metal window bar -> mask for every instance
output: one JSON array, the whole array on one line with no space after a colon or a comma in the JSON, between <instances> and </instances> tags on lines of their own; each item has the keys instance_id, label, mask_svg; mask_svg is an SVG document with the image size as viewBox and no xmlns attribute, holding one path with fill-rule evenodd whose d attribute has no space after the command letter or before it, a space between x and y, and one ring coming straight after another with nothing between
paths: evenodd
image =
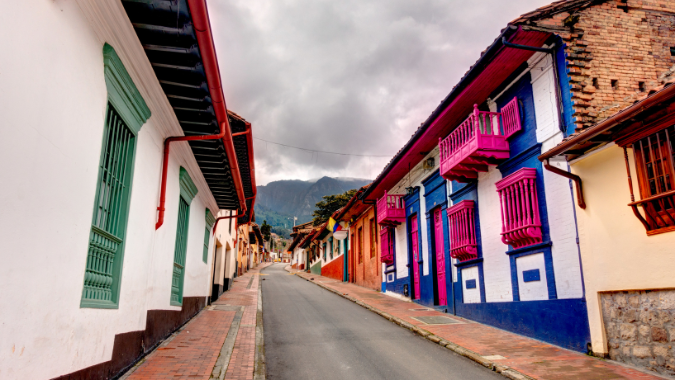
<instances>
[{"instance_id":1,"label":"metal window bar","mask_svg":"<svg viewBox=\"0 0 675 380\"><path fill-rule=\"evenodd\" d=\"M124 225L121 218L125 215L125 208L128 202L128 192L127 188L129 181L128 175L135 142L134 135L126 125L111 104L108 105L103 145L104 149L99 167L99 181L97 188L94 213L88 251L82 300L109 302L113 301L112 287L115 280L115 260L123 241Z\"/></svg>"},{"instance_id":2,"label":"metal window bar","mask_svg":"<svg viewBox=\"0 0 675 380\"><path fill-rule=\"evenodd\" d=\"M181 196L179 202L178 222L175 248L174 261L171 295L171 302L175 303L182 304L183 283L184 277L185 261L187 245L187 237L189 217L189 204Z\"/></svg>"}]
</instances>

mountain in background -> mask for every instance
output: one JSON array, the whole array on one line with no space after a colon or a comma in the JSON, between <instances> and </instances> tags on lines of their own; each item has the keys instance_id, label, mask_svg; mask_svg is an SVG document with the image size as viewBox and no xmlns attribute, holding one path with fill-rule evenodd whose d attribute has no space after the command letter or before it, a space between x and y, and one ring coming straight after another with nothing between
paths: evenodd
<instances>
[{"instance_id":1,"label":"mountain in background","mask_svg":"<svg viewBox=\"0 0 675 380\"><path fill-rule=\"evenodd\" d=\"M292 229L294 216L298 218L296 225L310 221L317 202L321 201L323 196L343 193L352 189L357 189L373 181L370 180L351 178L340 178L323 177L316 180L303 181L299 180L284 180L271 182L264 186L258 186L255 210L256 223L261 224L265 220L273 227L271 231L288 238Z\"/></svg>"}]
</instances>

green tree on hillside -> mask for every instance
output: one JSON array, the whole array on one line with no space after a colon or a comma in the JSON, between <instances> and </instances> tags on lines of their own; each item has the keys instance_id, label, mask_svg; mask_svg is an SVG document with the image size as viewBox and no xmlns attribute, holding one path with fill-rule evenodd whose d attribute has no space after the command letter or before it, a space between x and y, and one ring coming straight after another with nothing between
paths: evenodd
<instances>
[{"instance_id":1,"label":"green tree on hillside","mask_svg":"<svg viewBox=\"0 0 675 380\"><path fill-rule=\"evenodd\" d=\"M356 194L357 190L353 189L342 194L323 196L323 200L317 203L316 204L316 209L313 214L313 224L316 226L328 221L329 217L337 210L346 205L351 198Z\"/></svg>"},{"instance_id":2,"label":"green tree on hillside","mask_svg":"<svg viewBox=\"0 0 675 380\"><path fill-rule=\"evenodd\" d=\"M268 221L264 220L262 226L261 224L260 230L264 240L269 241L271 236L271 226L266 222Z\"/></svg>"}]
</instances>

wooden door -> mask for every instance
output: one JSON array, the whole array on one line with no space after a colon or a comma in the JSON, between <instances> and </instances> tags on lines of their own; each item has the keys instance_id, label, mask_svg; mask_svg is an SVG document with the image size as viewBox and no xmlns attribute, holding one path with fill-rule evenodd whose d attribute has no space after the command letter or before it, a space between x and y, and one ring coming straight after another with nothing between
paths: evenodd
<instances>
[{"instance_id":1,"label":"wooden door","mask_svg":"<svg viewBox=\"0 0 675 380\"><path fill-rule=\"evenodd\" d=\"M444 239L443 230L442 209L438 208L434 213L435 250L436 258L437 285L438 293L438 305L447 305L446 271L445 260Z\"/></svg>"},{"instance_id":2,"label":"wooden door","mask_svg":"<svg viewBox=\"0 0 675 380\"><path fill-rule=\"evenodd\" d=\"M420 282L419 255L418 232L418 223L416 215L411 218L411 230L412 256L412 261L411 265L413 270L413 289L414 287L413 299L420 299Z\"/></svg>"}]
</instances>

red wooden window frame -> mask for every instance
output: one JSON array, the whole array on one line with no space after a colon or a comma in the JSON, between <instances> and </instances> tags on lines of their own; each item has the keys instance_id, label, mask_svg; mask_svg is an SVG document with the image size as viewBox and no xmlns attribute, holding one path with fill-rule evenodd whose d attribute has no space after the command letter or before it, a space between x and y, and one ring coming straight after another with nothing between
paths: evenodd
<instances>
[{"instance_id":1,"label":"red wooden window frame","mask_svg":"<svg viewBox=\"0 0 675 380\"><path fill-rule=\"evenodd\" d=\"M536 181L536 169L530 168L522 168L497 182L496 186L500 196L500 200L502 220L502 240L504 244L510 245L516 249L536 244L542 242L542 235Z\"/></svg>"},{"instance_id":2,"label":"red wooden window frame","mask_svg":"<svg viewBox=\"0 0 675 380\"><path fill-rule=\"evenodd\" d=\"M652 235L675 230L675 156L675 125L670 125L664 128L660 124L661 128L655 131L651 129L651 134L643 136L630 144L633 150L638 181L638 187L641 199L630 203L635 214L645 227L648 235ZM638 207L642 207L643 213L639 212Z\"/></svg>"}]
</instances>

